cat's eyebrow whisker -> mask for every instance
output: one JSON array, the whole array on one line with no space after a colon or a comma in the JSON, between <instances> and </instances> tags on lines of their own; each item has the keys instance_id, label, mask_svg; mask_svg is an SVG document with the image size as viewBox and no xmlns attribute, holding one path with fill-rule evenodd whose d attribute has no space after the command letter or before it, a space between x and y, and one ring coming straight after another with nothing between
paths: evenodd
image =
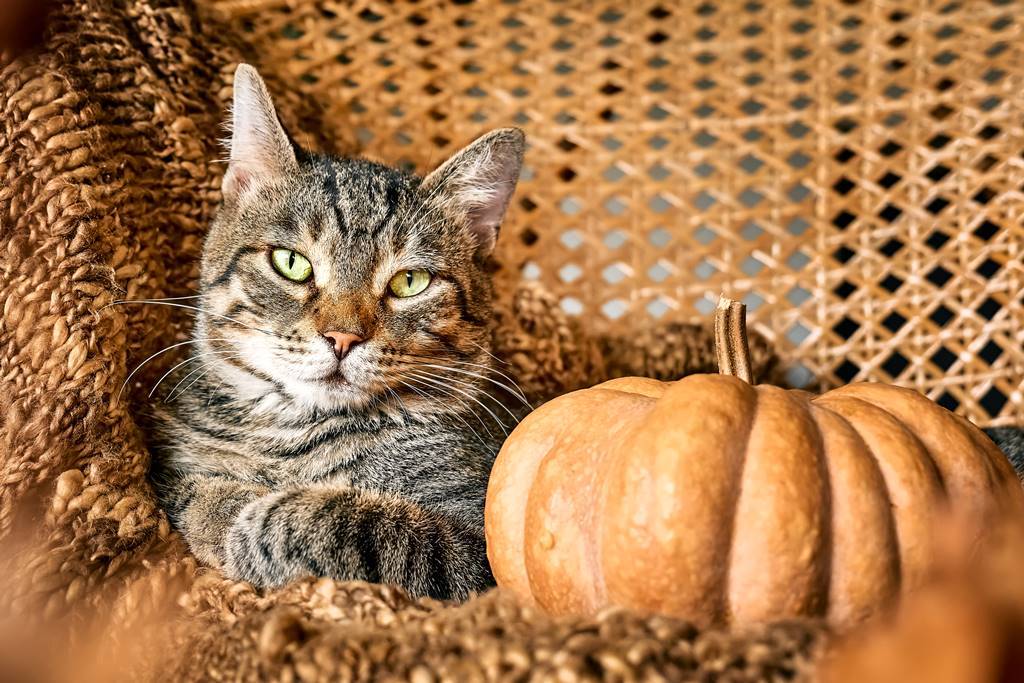
<instances>
[{"instance_id":1,"label":"cat's eyebrow whisker","mask_svg":"<svg viewBox=\"0 0 1024 683\"><path fill-rule=\"evenodd\" d=\"M111 306L136 303L141 304L162 305L192 310L212 316L230 321L249 329L263 333L276 338L282 338L279 334L253 326L231 317L213 312L203 308L161 300L151 299L138 299L136 300L116 300L105 306L99 310L103 310Z\"/></svg>"},{"instance_id":2,"label":"cat's eyebrow whisker","mask_svg":"<svg viewBox=\"0 0 1024 683\"><path fill-rule=\"evenodd\" d=\"M432 207L431 203L435 197L439 194L440 190L444 187L444 183L437 183L434 188L430 191L426 197L421 199L420 206L418 207L414 217L409 219L409 223L411 224L418 220L424 212Z\"/></svg>"},{"instance_id":3,"label":"cat's eyebrow whisker","mask_svg":"<svg viewBox=\"0 0 1024 683\"><path fill-rule=\"evenodd\" d=\"M436 227L444 223L447 217L442 216L429 225L423 226L417 226L417 230L425 232L431 230Z\"/></svg>"},{"instance_id":4,"label":"cat's eyebrow whisker","mask_svg":"<svg viewBox=\"0 0 1024 683\"><path fill-rule=\"evenodd\" d=\"M439 381L430 377L437 377L432 374L428 378L425 374L413 373L422 380L443 388L456 392L475 402L485 410L497 423L507 437L509 433L504 424L493 411L489 408L481 401L471 394L462 390L457 387L446 385Z\"/></svg>"},{"instance_id":5,"label":"cat's eyebrow whisker","mask_svg":"<svg viewBox=\"0 0 1024 683\"><path fill-rule=\"evenodd\" d=\"M473 384L463 380L436 374L420 369L426 367L458 372L494 382L495 381L475 373L464 371L449 367L430 364L424 364L420 363L414 368L425 375L443 381L451 381L470 388L478 388ZM519 420L511 410L500 401L484 392L484 396L492 399L511 416L514 422L518 424Z\"/></svg>"}]
</instances>

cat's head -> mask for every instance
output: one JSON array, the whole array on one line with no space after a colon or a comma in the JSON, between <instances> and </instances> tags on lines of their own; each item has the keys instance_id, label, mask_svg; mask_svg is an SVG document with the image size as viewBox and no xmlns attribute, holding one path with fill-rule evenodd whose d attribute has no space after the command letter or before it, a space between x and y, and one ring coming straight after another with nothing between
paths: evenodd
<instances>
[{"instance_id":1,"label":"cat's head","mask_svg":"<svg viewBox=\"0 0 1024 683\"><path fill-rule=\"evenodd\" d=\"M418 394L458 396L454 380L471 378L431 366L472 369L487 362L491 285L486 263L519 175L525 136L517 129L496 130L474 141L423 179L365 160L340 158L306 152L290 139L280 123L264 83L252 67L240 65L235 75L229 165L223 181L223 202L205 243L201 272L201 308L195 333L218 374L246 397L276 390L309 407L330 409L360 406L394 392L413 401Z\"/></svg>"}]
</instances>

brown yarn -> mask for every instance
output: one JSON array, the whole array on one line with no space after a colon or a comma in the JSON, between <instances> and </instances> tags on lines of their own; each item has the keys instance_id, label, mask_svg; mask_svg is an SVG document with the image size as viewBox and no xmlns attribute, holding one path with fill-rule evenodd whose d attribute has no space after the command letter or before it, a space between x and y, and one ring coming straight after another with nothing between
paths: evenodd
<instances>
[{"instance_id":1,"label":"brown yarn","mask_svg":"<svg viewBox=\"0 0 1024 683\"><path fill-rule=\"evenodd\" d=\"M167 671L166 680L197 680L207 671L231 671L236 680L402 680L423 681L546 680L684 680L712 677L729 681L791 680L809 675L811 658L822 644L822 629L806 623L789 623L737 632L702 631L682 622L612 610L586 620L552 620L519 603L502 591L493 591L462 606L449 608L428 600L413 602L393 589L356 583L340 585L328 580L306 580L268 599L241 592L224 602L225 587L214 584L203 587L213 599L201 598L189 608L233 615L229 625L224 619L202 629L194 651L181 657L177 667Z\"/></svg>"},{"instance_id":2,"label":"brown yarn","mask_svg":"<svg viewBox=\"0 0 1024 683\"><path fill-rule=\"evenodd\" d=\"M131 651L145 659L117 674L132 678L208 679L224 677L314 679L339 677L467 680L517 677L529 669L545 677L588 679L724 675L733 679L790 678L803 671L823 633L815 624L781 625L747 633L702 633L683 623L616 611L588 620L552 621L498 592L458 607L412 600L394 588L309 580L264 596L197 566L155 502L145 478L149 458L134 420L148 389L177 355L170 352L145 365L121 393L129 370L159 350L187 337L188 312L160 306L112 305L117 300L193 294L202 235L217 200L221 168L216 140L235 63L255 57L230 31L186 0L68 0L58 4L42 47L28 54L0 57L0 298L3 303L0 352L0 626L13 625L8 649L0 649L0 675L37 666L36 677L114 679L109 658ZM705 330L676 327L648 367L642 336L602 339L586 335L540 285L517 287L500 305L495 332L496 350L530 396L537 400L623 372L665 371L714 362ZM261 63L287 127L308 145L352 151L354 142L325 123L320 110L298 95L280 65ZM56 657L71 657L63 642L75 644L72 672L44 667ZM630 349L606 365L603 355L610 348ZM103 634L106 640L92 648L85 634ZM42 656L18 643L44 643Z\"/></svg>"}]
</instances>

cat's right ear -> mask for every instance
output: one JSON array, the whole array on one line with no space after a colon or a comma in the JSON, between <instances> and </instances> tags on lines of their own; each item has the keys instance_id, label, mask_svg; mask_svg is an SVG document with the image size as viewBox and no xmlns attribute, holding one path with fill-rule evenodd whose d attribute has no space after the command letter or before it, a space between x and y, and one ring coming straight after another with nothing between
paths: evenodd
<instances>
[{"instance_id":1,"label":"cat's right ear","mask_svg":"<svg viewBox=\"0 0 1024 683\"><path fill-rule=\"evenodd\" d=\"M228 144L229 150L229 165L222 184L222 190L225 196L238 194L259 181L292 174L298 169L293 145L282 127L265 84L254 67L247 64L239 64L234 74L231 134Z\"/></svg>"}]
</instances>

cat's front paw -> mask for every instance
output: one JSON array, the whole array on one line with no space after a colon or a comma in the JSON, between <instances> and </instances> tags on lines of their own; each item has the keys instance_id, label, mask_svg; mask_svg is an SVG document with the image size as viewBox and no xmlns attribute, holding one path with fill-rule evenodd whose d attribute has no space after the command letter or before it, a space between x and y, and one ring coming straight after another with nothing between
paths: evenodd
<instances>
[{"instance_id":1,"label":"cat's front paw","mask_svg":"<svg viewBox=\"0 0 1024 683\"><path fill-rule=\"evenodd\" d=\"M270 587L279 586L298 578L317 574L314 568L306 566L303 553L291 531L290 526L274 519L275 514L294 494L287 492L278 492L261 497L245 506L227 532L224 547L223 571L229 577L248 582L257 587Z\"/></svg>"}]
</instances>

